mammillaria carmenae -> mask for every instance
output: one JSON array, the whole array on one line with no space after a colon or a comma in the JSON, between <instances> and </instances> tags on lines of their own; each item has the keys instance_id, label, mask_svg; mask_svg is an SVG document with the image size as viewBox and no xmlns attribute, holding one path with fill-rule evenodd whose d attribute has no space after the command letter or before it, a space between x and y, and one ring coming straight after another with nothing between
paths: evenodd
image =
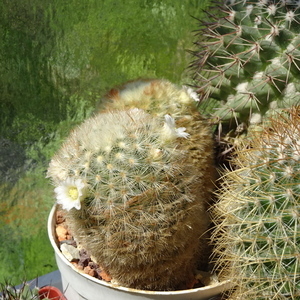
<instances>
[{"instance_id":1,"label":"mammillaria carmenae","mask_svg":"<svg viewBox=\"0 0 300 300\"><path fill-rule=\"evenodd\" d=\"M112 277L114 281L124 286L152 290L172 290L189 281L197 265L206 265L208 256L206 232L210 223L206 210L207 202L210 200L214 176L212 135L209 127L194 107L194 100L190 98L187 88L180 89L167 82L167 90L155 90L155 96L151 99L153 108L159 106L163 98L179 95L182 99L172 98L179 103L174 109L153 112L136 105L132 108L125 106L110 108L87 120L72 132L62 147L53 158L48 169L48 175L54 184L58 202L67 210L67 221L75 238ZM136 91L139 86L129 90L137 103L142 93Z\"/></svg>"}]
</instances>

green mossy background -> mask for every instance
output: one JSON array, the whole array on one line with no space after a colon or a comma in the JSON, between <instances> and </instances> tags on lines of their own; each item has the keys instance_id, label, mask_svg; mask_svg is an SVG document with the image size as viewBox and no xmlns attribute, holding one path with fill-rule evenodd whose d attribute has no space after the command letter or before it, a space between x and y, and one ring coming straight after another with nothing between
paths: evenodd
<instances>
[{"instance_id":1,"label":"green mossy background","mask_svg":"<svg viewBox=\"0 0 300 300\"><path fill-rule=\"evenodd\" d=\"M54 202L52 187L45 177L47 166L51 158L71 129L91 114L97 101L112 87L137 78L166 78L173 82L187 84L189 80L186 70L191 58L186 50L193 48L194 35L193 31L197 26L197 21L192 16L200 18L209 1L198 0L73 0L65 1L57 0L49 1L27 0L1 0L0 5L0 209L0 282L7 278L11 278L13 284L17 284L25 277L31 279L57 269L52 249L48 240L46 227L47 217Z\"/></svg>"}]
</instances>

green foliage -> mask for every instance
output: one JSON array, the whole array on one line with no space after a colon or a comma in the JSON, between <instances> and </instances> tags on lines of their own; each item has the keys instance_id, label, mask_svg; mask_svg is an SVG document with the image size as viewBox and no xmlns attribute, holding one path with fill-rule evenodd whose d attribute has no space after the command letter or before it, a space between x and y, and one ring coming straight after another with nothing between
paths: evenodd
<instances>
[{"instance_id":1,"label":"green foliage","mask_svg":"<svg viewBox=\"0 0 300 300\"><path fill-rule=\"evenodd\" d=\"M300 200L299 196L300 190L300 177L299 116L300 108L298 107L275 117L270 124L265 126L264 131L254 133L248 150L241 146L237 149L236 154L232 161L232 165L236 167L236 171L228 170L223 171L222 186L218 192L219 200L213 210L213 218L217 224L214 235L216 265L220 268L221 279L230 279L236 286L236 292L230 299L260 300L271 299L300 299Z\"/></svg>"},{"instance_id":2,"label":"green foliage","mask_svg":"<svg viewBox=\"0 0 300 300\"><path fill-rule=\"evenodd\" d=\"M46 222L49 212L53 204L53 192L45 177L45 168L36 168L34 172L29 172L22 176L14 185L7 183L1 185L0 208L0 258L0 281L5 278L13 276L14 285L19 284L18 279L24 275L30 279L43 275L49 272L53 271L57 268L52 248L47 235Z\"/></svg>"},{"instance_id":3,"label":"green foliage","mask_svg":"<svg viewBox=\"0 0 300 300\"><path fill-rule=\"evenodd\" d=\"M0 120L1 135L3 135L3 126L10 126L16 114L20 117L28 113L32 113L35 117L39 115L40 119L57 121L59 118L60 107L59 100L60 96L53 87L48 72L47 60L52 50L54 38L54 33L49 30L47 17L48 5L26 0L21 3L18 1L8 1L5 0L1 2L0 16L1 20L0 33L1 31L0 56L0 73L1 83Z\"/></svg>"},{"instance_id":4,"label":"green foliage","mask_svg":"<svg viewBox=\"0 0 300 300\"><path fill-rule=\"evenodd\" d=\"M206 6L208 1L190 1L183 3L179 1L138 1L134 0L124 1L99 1L93 0L87 5L82 5L82 12L88 11L88 14L78 14L77 0L58 5L59 9L55 14L57 22L51 26L63 28L65 33L58 42L57 47L51 58L51 68L54 79L63 76L69 80L80 78L80 89L95 89L103 93L112 87L132 79L143 78L163 77L176 82L181 81L187 64L187 54L185 50L191 43L191 27L193 19L189 16L197 10L199 11Z\"/></svg>"},{"instance_id":5,"label":"green foliage","mask_svg":"<svg viewBox=\"0 0 300 300\"><path fill-rule=\"evenodd\" d=\"M116 106L87 120L72 132L57 154L53 158L47 171L54 184L58 203L68 210L67 221L75 238L120 285L134 288L150 290L172 290L185 283L191 276L197 262L206 265L208 257L206 234L209 224L206 208L213 186L213 149L210 129L197 111L194 100L190 96L186 88L179 88L165 80L156 80L148 82L139 81L126 85L120 93L112 92L119 102Z\"/></svg>"},{"instance_id":6,"label":"green foliage","mask_svg":"<svg viewBox=\"0 0 300 300\"><path fill-rule=\"evenodd\" d=\"M23 274L27 278L33 278L44 275L57 269L53 251L49 244L49 241L46 229L43 229L31 236L18 238L13 226L1 226L0 232L0 236L2 243L0 248L1 260L2 262L0 268L0 282L4 281L6 277L10 274L14 276L11 281L12 286L18 285Z\"/></svg>"},{"instance_id":7,"label":"green foliage","mask_svg":"<svg viewBox=\"0 0 300 300\"><path fill-rule=\"evenodd\" d=\"M222 124L225 133L232 129L237 134L246 127L260 123L265 116L269 117L277 108L290 107L298 102L299 96L299 60L300 56L299 45L300 20L299 15L299 1L221 1L219 6L207 12L209 20L202 22L199 32L200 40L198 44L198 49L194 52L195 60L192 67L196 70L194 83L199 94L203 106L209 106L213 122Z\"/></svg>"}]
</instances>

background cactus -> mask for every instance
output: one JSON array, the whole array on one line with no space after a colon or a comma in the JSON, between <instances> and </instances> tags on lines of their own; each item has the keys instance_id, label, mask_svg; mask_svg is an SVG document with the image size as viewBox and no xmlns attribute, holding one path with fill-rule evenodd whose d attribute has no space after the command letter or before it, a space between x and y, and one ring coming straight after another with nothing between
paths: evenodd
<instances>
[{"instance_id":1,"label":"background cactus","mask_svg":"<svg viewBox=\"0 0 300 300\"><path fill-rule=\"evenodd\" d=\"M201 105L208 106L212 112L212 121L221 125L226 135L230 130L236 135L246 130L249 126L259 124L264 117L272 115L273 110L291 106L299 101L300 77L300 35L300 2L289 0L255 0L247 1L231 0L229 1L219 1L215 8L207 11L208 21L201 21L199 36L198 49L192 52L196 58L191 67L195 70L194 83L198 93Z\"/></svg>"},{"instance_id":2,"label":"background cactus","mask_svg":"<svg viewBox=\"0 0 300 300\"><path fill-rule=\"evenodd\" d=\"M17 288L13 286L7 281L4 283L0 283L0 300L38 300L40 299L39 294L39 288L37 287L32 287L32 284L24 281L21 285ZM46 297L42 299L46 300L52 300L50 299Z\"/></svg>"},{"instance_id":3,"label":"background cactus","mask_svg":"<svg viewBox=\"0 0 300 300\"><path fill-rule=\"evenodd\" d=\"M220 278L225 279L231 279L237 287L236 293L229 299L254 299L258 300L273 299L300 299L300 166L300 145L299 141L300 135L300 108L298 107L282 114L271 121L270 127L266 126L264 131L255 133L249 149L240 146L231 162L236 167L235 171L229 170L225 171L222 178L222 185L218 192L219 201L212 210L212 214L216 227L213 237L215 248L216 265L220 270Z\"/></svg>"},{"instance_id":4,"label":"background cactus","mask_svg":"<svg viewBox=\"0 0 300 300\"><path fill-rule=\"evenodd\" d=\"M128 82L121 86L113 88L105 95L103 100L99 102L96 111L99 112L106 110L126 109L137 108L142 109L148 113L162 119L164 118L165 114L169 114L175 119L197 113L197 107L196 105L199 99L196 93L190 88L186 86L180 87L164 79L143 80L137 80Z\"/></svg>"},{"instance_id":5,"label":"background cactus","mask_svg":"<svg viewBox=\"0 0 300 300\"><path fill-rule=\"evenodd\" d=\"M189 280L198 262L203 268L207 263L207 243L205 233L210 223L206 210L206 202L210 200L213 181L213 144L210 130L197 111L180 116L174 110L169 114L158 111L156 116L148 114L143 109L124 107L122 103L119 110L115 107L88 120L72 132L68 139L51 161L48 172L56 188L58 202L64 203L64 192L75 204L76 209L65 206L69 210L67 216L68 223L76 239L113 278L115 282L128 287L155 290L169 290L177 288ZM176 89L172 96L184 95L183 99L192 102L185 90ZM134 102L141 100L141 92L131 89L136 98ZM160 100L152 97L150 102L153 107L160 105ZM161 96L168 96L166 92L160 91ZM185 103L182 109L186 110L189 105Z\"/></svg>"}]
</instances>

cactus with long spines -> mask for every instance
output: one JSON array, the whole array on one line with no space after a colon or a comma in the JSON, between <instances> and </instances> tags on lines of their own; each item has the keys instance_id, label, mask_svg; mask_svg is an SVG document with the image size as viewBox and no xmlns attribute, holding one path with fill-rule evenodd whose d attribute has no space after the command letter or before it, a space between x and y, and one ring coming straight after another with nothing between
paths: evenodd
<instances>
[{"instance_id":1,"label":"cactus with long spines","mask_svg":"<svg viewBox=\"0 0 300 300\"><path fill-rule=\"evenodd\" d=\"M231 131L235 135L240 133L261 123L264 118L269 118L273 113L282 108L287 108L298 103L300 94L300 2L291 0L253 0L249 1L231 0L229 1L217 1L218 5L207 12L208 20L202 21L199 36L198 49L192 52L195 58L191 66L196 71L194 76L194 84L200 99L201 105L212 106L212 122L219 124L225 134Z\"/></svg>"},{"instance_id":2,"label":"cactus with long spines","mask_svg":"<svg viewBox=\"0 0 300 300\"><path fill-rule=\"evenodd\" d=\"M217 192L219 200L212 210L212 217L216 225L213 237L215 247L214 258L222 280L230 279L237 289L230 299L259 300L300 299L300 141L300 108L297 107L284 112L273 118L263 131L253 133L251 142L246 150L241 144L232 159L232 164L236 170L224 170L221 181L221 187Z\"/></svg>"},{"instance_id":3,"label":"cactus with long spines","mask_svg":"<svg viewBox=\"0 0 300 300\"><path fill-rule=\"evenodd\" d=\"M75 238L113 279L116 283L128 287L149 290L174 290L189 280L198 263L207 264L208 257L206 232L210 222L205 208L210 198L213 184L213 143L210 128L193 107L191 114L185 102L185 114L176 114L175 110L150 115L146 109L124 107L109 109L87 120L72 132L62 147L53 158L48 169L48 175L53 181L58 202L67 210L67 222ZM183 95L183 99L190 101L185 89L181 90L176 87L174 95ZM137 101L144 98L134 88L132 92ZM169 96L167 92L160 91L161 95ZM161 103L152 99L154 106Z\"/></svg>"}]
</instances>

